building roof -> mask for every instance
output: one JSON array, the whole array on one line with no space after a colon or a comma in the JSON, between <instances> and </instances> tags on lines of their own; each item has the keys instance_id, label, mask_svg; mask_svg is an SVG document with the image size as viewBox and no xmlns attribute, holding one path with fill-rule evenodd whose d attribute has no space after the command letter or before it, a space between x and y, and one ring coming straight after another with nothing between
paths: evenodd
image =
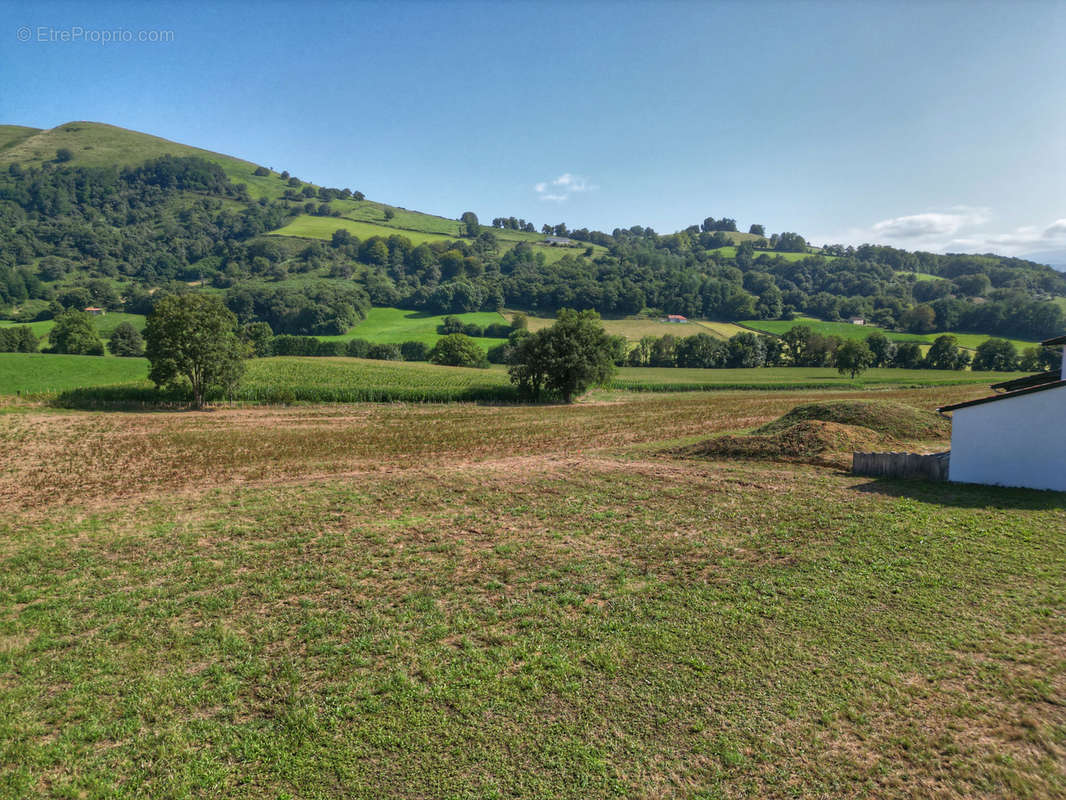
<instances>
[{"instance_id":1,"label":"building roof","mask_svg":"<svg viewBox=\"0 0 1066 800\"><path fill-rule=\"evenodd\" d=\"M682 315L672 314L667 316L668 319L687 320L687 318Z\"/></svg>"},{"instance_id":2,"label":"building roof","mask_svg":"<svg viewBox=\"0 0 1066 800\"><path fill-rule=\"evenodd\" d=\"M1009 380L991 385L992 390L1011 392L1021 389L1028 388L1050 382L1053 382L1061 379L1061 371L1047 371L1020 378Z\"/></svg>"},{"instance_id":3,"label":"building roof","mask_svg":"<svg viewBox=\"0 0 1066 800\"><path fill-rule=\"evenodd\" d=\"M1061 336L1055 337L1041 342L1042 346L1046 347L1066 344L1066 334Z\"/></svg>"},{"instance_id":4,"label":"building roof","mask_svg":"<svg viewBox=\"0 0 1066 800\"><path fill-rule=\"evenodd\" d=\"M1066 386L1066 381L1061 379L1014 391L941 407L937 409L941 413L1003 400Z\"/></svg>"}]
</instances>

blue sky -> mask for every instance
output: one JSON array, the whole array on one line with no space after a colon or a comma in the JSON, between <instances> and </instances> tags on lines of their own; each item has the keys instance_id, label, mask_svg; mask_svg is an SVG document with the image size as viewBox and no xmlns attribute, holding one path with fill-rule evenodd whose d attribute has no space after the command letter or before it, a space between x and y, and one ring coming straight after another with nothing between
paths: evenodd
<instances>
[{"instance_id":1,"label":"blue sky","mask_svg":"<svg viewBox=\"0 0 1066 800\"><path fill-rule=\"evenodd\" d=\"M389 3L38 4L0 3L0 122L46 127L77 119L107 122L253 160L320 184L358 189L377 200L453 217L472 209L485 221L499 215L608 230L640 223L668 233L713 215L802 233L816 243L877 241L915 249L1027 253L1066 249L1066 3L650 3L424 3L403 0ZM84 31L170 31L171 42L39 41L80 27ZM31 41L18 41L24 25Z\"/></svg>"}]
</instances>

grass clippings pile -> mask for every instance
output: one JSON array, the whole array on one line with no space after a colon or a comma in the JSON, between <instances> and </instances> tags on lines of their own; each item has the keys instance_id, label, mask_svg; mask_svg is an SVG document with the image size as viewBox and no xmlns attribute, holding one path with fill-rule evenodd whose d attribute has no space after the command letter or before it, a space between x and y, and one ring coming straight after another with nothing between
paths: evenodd
<instances>
[{"instance_id":1,"label":"grass clippings pile","mask_svg":"<svg viewBox=\"0 0 1066 800\"><path fill-rule=\"evenodd\" d=\"M935 413L892 402L839 400L800 405L749 434L719 436L684 448L683 453L690 456L740 458L781 461L840 467L847 466L853 452L883 449L897 449L905 442L918 442L947 438L950 434L950 424Z\"/></svg>"}]
</instances>

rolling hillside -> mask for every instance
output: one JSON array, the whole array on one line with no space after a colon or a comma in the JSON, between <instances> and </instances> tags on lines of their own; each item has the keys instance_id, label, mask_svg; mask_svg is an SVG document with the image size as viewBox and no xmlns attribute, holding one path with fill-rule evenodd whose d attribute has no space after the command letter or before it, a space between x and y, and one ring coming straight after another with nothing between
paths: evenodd
<instances>
[{"instance_id":1,"label":"rolling hillside","mask_svg":"<svg viewBox=\"0 0 1066 800\"><path fill-rule=\"evenodd\" d=\"M632 341L658 328L645 318L681 312L719 337L738 330L737 322L775 334L791 315L837 320L856 315L875 318L888 330L907 328L905 314L920 311L934 315L933 331L977 331L966 347L992 334L1027 343L1062 332L1066 278L1033 262L989 256L940 256L872 245L791 252L739 248L760 236L715 228L709 221L667 235L639 226L607 233L561 227L573 246L549 246L542 233L481 225L479 236L469 236L465 222L364 198L357 187L321 187L235 157L106 124L76 120L47 130L17 125L0 126L0 284L0 318L43 324L60 307L97 306L144 315L154 292L177 285L218 292L245 321L267 321L278 334L346 336L371 306L408 309L430 315L489 312L504 306L535 311L547 320L561 307L595 308ZM794 239L788 246L801 250L802 236L781 233Z\"/></svg>"}]
</instances>

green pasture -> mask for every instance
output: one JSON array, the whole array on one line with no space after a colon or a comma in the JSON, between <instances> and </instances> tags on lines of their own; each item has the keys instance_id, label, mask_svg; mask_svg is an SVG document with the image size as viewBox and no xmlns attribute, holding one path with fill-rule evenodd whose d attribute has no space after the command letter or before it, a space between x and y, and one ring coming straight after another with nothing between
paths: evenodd
<instances>
[{"instance_id":1,"label":"green pasture","mask_svg":"<svg viewBox=\"0 0 1066 800\"><path fill-rule=\"evenodd\" d=\"M370 309L365 320L355 325L344 335L316 337L325 341L345 341L355 338L361 338L371 342L385 344L400 344L407 341L419 341L431 346L441 337L436 328L442 324L445 316L454 316L469 324L476 324L483 327L492 324L509 324L511 319L495 312L473 312L450 315L440 315L389 307L376 307ZM476 341L486 349L507 340L500 338L476 337Z\"/></svg>"},{"instance_id":2,"label":"green pasture","mask_svg":"<svg viewBox=\"0 0 1066 800\"><path fill-rule=\"evenodd\" d=\"M128 322L139 331L143 331L146 319L145 315L132 314L121 312L110 312L106 314L92 317L94 324L102 339L106 340L118 326L124 322ZM45 320L28 323L21 323L10 320L0 320L0 327L7 327L27 325L35 335L45 341L54 325L54 320ZM46 343L42 340L42 345Z\"/></svg>"},{"instance_id":3,"label":"green pasture","mask_svg":"<svg viewBox=\"0 0 1066 800\"><path fill-rule=\"evenodd\" d=\"M15 353L0 353L0 395L17 395L51 394L73 389L121 384L146 380L148 373L147 359L88 356Z\"/></svg>"},{"instance_id":4,"label":"green pasture","mask_svg":"<svg viewBox=\"0 0 1066 800\"><path fill-rule=\"evenodd\" d=\"M917 334L892 331L873 325L857 325L846 322L830 322L807 316L798 316L791 321L777 320L745 320L741 324L754 330L779 336L794 327L802 325L809 327L816 333L826 336L833 335L846 339L863 340L871 333L880 332L893 342L914 342L926 345L932 344L945 331L926 334ZM979 334L949 331L948 334L956 337L959 347L974 350L982 343L991 338L1005 338L1013 344L1020 354L1024 349L1035 346L1038 342Z\"/></svg>"}]
</instances>

